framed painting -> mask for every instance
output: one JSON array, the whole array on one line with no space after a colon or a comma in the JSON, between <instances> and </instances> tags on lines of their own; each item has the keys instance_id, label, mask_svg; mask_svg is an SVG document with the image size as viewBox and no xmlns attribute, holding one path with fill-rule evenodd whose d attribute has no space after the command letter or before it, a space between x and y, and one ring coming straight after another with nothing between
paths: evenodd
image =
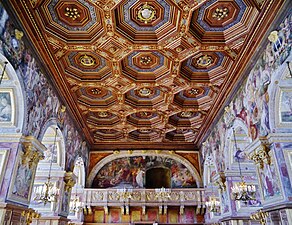
<instances>
[{"instance_id":1,"label":"framed painting","mask_svg":"<svg viewBox=\"0 0 292 225\"><path fill-rule=\"evenodd\" d=\"M0 122L1 126L10 126L14 124L14 113L15 115L14 108L14 103L13 90L11 89L1 89L0 92Z\"/></svg>"}]
</instances>

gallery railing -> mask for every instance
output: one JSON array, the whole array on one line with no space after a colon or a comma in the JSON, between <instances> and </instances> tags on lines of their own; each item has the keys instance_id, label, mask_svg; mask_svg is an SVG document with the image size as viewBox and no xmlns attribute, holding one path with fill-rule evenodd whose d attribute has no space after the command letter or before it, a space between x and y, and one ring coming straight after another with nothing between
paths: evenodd
<instances>
[{"instance_id":1,"label":"gallery railing","mask_svg":"<svg viewBox=\"0 0 292 225\"><path fill-rule=\"evenodd\" d=\"M82 201L84 205L89 206L121 206L126 204L130 206L150 206L157 205L180 206L182 205L187 206L204 206L205 199L204 198L204 189L198 188L171 189L162 188L156 189L128 189L124 188L122 189L84 189L84 192Z\"/></svg>"}]
</instances>

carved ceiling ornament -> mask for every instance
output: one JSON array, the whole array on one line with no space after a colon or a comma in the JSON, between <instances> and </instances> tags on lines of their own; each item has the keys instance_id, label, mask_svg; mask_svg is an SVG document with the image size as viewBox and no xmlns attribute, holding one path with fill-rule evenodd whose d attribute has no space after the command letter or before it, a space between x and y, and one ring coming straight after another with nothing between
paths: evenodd
<instances>
[{"instance_id":1,"label":"carved ceiling ornament","mask_svg":"<svg viewBox=\"0 0 292 225\"><path fill-rule=\"evenodd\" d=\"M212 17L217 19L218 21L222 20L227 17L229 13L229 9L227 7L221 8L223 7L219 7L217 8L216 8L212 15Z\"/></svg>"},{"instance_id":2,"label":"carved ceiling ornament","mask_svg":"<svg viewBox=\"0 0 292 225\"><path fill-rule=\"evenodd\" d=\"M140 63L144 65L148 65L152 62L152 58L149 56L142 56L140 59Z\"/></svg>"},{"instance_id":3,"label":"carved ceiling ornament","mask_svg":"<svg viewBox=\"0 0 292 225\"><path fill-rule=\"evenodd\" d=\"M179 115L179 117L184 118L189 118L193 116L193 112L189 111L182 111Z\"/></svg>"},{"instance_id":4,"label":"carved ceiling ornament","mask_svg":"<svg viewBox=\"0 0 292 225\"><path fill-rule=\"evenodd\" d=\"M152 116L153 114L151 112L143 111L142 112L138 112L137 115L139 118L148 118Z\"/></svg>"},{"instance_id":5,"label":"carved ceiling ornament","mask_svg":"<svg viewBox=\"0 0 292 225\"><path fill-rule=\"evenodd\" d=\"M79 60L81 64L82 65L86 67L90 67L96 64L96 61L95 60L92 56L85 54L83 55L79 58Z\"/></svg>"},{"instance_id":6,"label":"carved ceiling ornament","mask_svg":"<svg viewBox=\"0 0 292 225\"><path fill-rule=\"evenodd\" d=\"M141 97L146 97L150 96L153 92L150 88L144 87L138 90L138 95Z\"/></svg>"},{"instance_id":7,"label":"carved ceiling ornament","mask_svg":"<svg viewBox=\"0 0 292 225\"><path fill-rule=\"evenodd\" d=\"M212 64L214 60L213 60L212 56L208 55L204 55L200 57L199 57L196 62L197 65L201 67L207 67Z\"/></svg>"},{"instance_id":8,"label":"carved ceiling ornament","mask_svg":"<svg viewBox=\"0 0 292 225\"><path fill-rule=\"evenodd\" d=\"M155 8L150 5L149 6L147 2L145 4L140 7L139 7L137 15L137 19L142 22L146 24L149 24L147 23L151 22L156 19L156 12Z\"/></svg>"},{"instance_id":9,"label":"carved ceiling ornament","mask_svg":"<svg viewBox=\"0 0 292 225\"><path fill-rule=\"evenodd\" d=\"M66 6L64 15L67 17L71 18L73 20L77 20L75 19L80 18L80 13L77 8L71 7L67 7Z\"/></svg>"},{"instance_id":10,"label":"carved ceiling ornament","mask_svg":"<svg viewBox=\"0 0 292 225\"><path fill-rule=\"evenodd\" d=\"M92 94L97 95L101 94L102 91L100 89L96 88L92 88L91 91Z\"/></svg>"},{"instance_id":11,"label":"carved ceiling ornament","mask_svg":"<svg viewBox=\"0 0 292 225\"><path fill-rule=\"evenodd\" d=\"M191 88L193 89L188 90L188 94L195 96L199 94L200 90L199 92L199 89L195 88Z\"/></svg>"},{"instance_id":12,"label":"carved ceiling ornament","mask_svg":"<svg viewBox=\"0 0 292 225\"><path fill-rule=\"evenodd\" d=\"M107 118L109 115L110 114L104 111L99 112L97 113L98 117L103 118Z\"/></svg>"}]
</instances>

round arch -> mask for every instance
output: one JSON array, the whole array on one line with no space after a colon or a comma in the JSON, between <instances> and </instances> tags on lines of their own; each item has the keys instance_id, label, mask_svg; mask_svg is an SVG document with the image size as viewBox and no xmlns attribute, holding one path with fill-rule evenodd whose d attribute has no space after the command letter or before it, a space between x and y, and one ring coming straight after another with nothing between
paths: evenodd
<instances>
[{"instance_id":1,"label":"round arch","mask_svg":"<svg viewBox=\"0 0 292 225\"><path fill-rule=\"evenodd\" d=\"M6 66L3 79L1 83L0 90L0 97L1 105L5 104L5 107L1 107L0 112L0 133L10 134L11 133L21 133L24 125L25 115L26 109L25 111L25 106L24 89L16 72L12 65L9 62L5 56L0 53L0 74L1 76L4 68L4 62L8 62ZM4 116L5 113L5 118Z\"/></svg>"},{"instance_id":2,"label":"round arch","mask_svg":"<svg viewBox=\"0 0 292 225\"><path fill-rule=\"evenodd\" d=\"M63 135L60 129L54 122L54 120L50 120L50 122L46 123L47 126L45 127L44 132L41 137L41 141L47 148L48 154L51 154L52 149L48 148L49 145L53 144L56 132L56 128L59 128L57 129L56 144L57 151L56 158L56 162L53 163L56 163L61 169L65 168L65 153L66 155L65 148L65 144ZM40 161L41 162L45 162L46 158L45 159ZM46 156L46 151L45 153L45 158ZM56 151L55 148L54 151Z\"/></svg>"},{"instance_id":3,"label":"round arch","mask_svg":"<svg viewBox=\"0 0 292 225\"><path fill-rule=\"evenodd\" d=\"M87 179L86 184L87 187L91 187L93 183L93 181L98 172L102 169L102 167L113 160L125 157L146 156L159 156L165 158L169 158L181 163L182 164L191 172L196 180L196 183L197 187L202 187L202 180L200 175L196 168L187 160L181 156L175 154L160 152L162 153L157 154L153 152L153 153L134 152L131 154L124 152L122 152L118 154L113 154L104 158L98 163L94 166L89 175Z\"/></svg>"}]
</instances>

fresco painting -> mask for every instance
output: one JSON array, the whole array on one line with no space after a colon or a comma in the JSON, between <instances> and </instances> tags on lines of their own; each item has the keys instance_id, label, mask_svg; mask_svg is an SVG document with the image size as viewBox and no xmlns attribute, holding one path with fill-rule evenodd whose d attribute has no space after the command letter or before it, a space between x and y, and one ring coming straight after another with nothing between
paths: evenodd
<instances>
[{"instance_id":1,"label":"fresco painting","mask_svg":"<svg viewBox=\"0 0 292 225\"><path fill-rule=\"evenodd\" d=\"M225 111L213 129L202 148L202 156L204 161L208 155L212 154L215 159L215 163L217 172L221 172L225 170L225 147L227 142L226 131L233 127L235 120L241 121L247 128L248 132L247 136L252 140L254 140L260 136L266 136L270 131L270 123L269 119L270 111L269 107L271 87L270 86L274 71L281 66L290 54L291 50L292 33L291 35L292 24L288 22L291 21L291 14L280 24L278 31L278 35L280 39L277 43L269 42L262 54L258 59L245 80L236 94L229 104L225 107ZM282 121L291 122L292 118L290 115L290 92L284 92L283 95L281 105L281 111Z\"/></svg>"},{"instance_id":2,"label":"fresco painting","mask_svg":"<svg viewBox=\"0 0 292 225\"><path fill-rule=\"evenodd\" d=\"M280 112L281 122L287 122L292 123L292 90L290 91L288 91L282 92L280 107Z\"/></svg>"},{"instance_id":3,"label":"fresco painting","mask_svg":"<svg viewBox=\"0 0 292 225\"><path fill-rule=\"evenodd\" d=\"M11 97L9 92L0 92L0 122L11 122L12 120L12 108Z\"/></svg>"},{"instance_id":4,"label":"fresco painting","mask_svg":"<svg viewBox=\"0 0 292 225\"><path fill-rule=\"evenodd\" d=\"M0 15L1 20L0 23L0 51L10 62L23 82L24 90L27 106L27 113L24 130L23 129L24 135L30 135L40 139L48 121L56 120L64 136L66 151L66 171L72 171L77 152L81 152L84 162L88 162L87 146L82 137L76 129L73 122L52 86L43 73L37 63L32 53L25 45L23 39L24 33L16 28L8 17L7 13L1 6ZM11 121L11 99L9 99L6 93L0 93L0 121Z\"/></svg>"},{"instance_id":5,"label":"fresco painting","mask_svg":"<svg viewBox=\"0 0 292 225\"><path fill-rule=\"evenodd\" d=\"M28 163L22 162L22 160L20 160L17 168L15 180L12 192L12 194L25 200L28 200L30 188L31 184L32 184L33 174L34 171L30 168Z\"/></svg>"},{"instance_id":6,"label":"fresco painting","mask_svg":"<svg viewBox=\"0 0 292 225\"><path fill-rule=\"evenodd\" d=\"M276 171L275 165L272 162L271 165L265 165L263 169L259 169L259 175L261 182L261 184L263 195L264 200L269 200L274 198L280 196L281 192L280 193L279 181L280 183L279 178Z\"/></svg>"},{"instance_id":7,"label":"fresco painting","mask_svg":"<svg viewBox=\"0 0 292 225\"><path fill-rule=\"evenodd\" d=\"M104 166L97 174L94 180L93 185L94 187L103 188L111 188L109 187L122 188L124 187L129 188L143 188L144 186L145 173L147 169L158 167L168 168L171 172L171 182L172 188L196 187L196 181L190 171L182 164L172 159L166 157L156 156L137 156L135 157L126 157L114 160Z\"/></svg>"}]
</instances>

